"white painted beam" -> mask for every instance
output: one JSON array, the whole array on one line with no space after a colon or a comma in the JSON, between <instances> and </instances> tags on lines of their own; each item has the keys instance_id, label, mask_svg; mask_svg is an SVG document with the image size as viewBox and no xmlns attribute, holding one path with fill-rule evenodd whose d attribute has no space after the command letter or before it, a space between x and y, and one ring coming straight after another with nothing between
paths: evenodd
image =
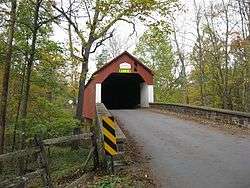
<instances>
[{"instance_id":1,"label":"white painted beam","mask_svg":"<svg viewBox=\"0 0 250 188\"><path fill-rule=\"evenodd\" d=\"M140 106L143 107L149 107L148 98L148 85L144 82L140 84Z\"/></svg>"},{"instance_id":2,"label":"white painted beam","mask_svg":"<svg viewBox=\"0 0 250 188\"><path fill-rule=\"evenodd\" d=\"M96 103L101 103L101 84L97 83L96 86Z\"/></svg>"},{"instance_id":3,"label":"white painted beam","mask_svg":"<svg viewBox=\"0 0 250 188\"><path fill-rule=\"evenodd\" d=\"M153 85L148 85L148 101L149 103L153 103L154 101L154 92Z\"/></svg>"}]
</instances>

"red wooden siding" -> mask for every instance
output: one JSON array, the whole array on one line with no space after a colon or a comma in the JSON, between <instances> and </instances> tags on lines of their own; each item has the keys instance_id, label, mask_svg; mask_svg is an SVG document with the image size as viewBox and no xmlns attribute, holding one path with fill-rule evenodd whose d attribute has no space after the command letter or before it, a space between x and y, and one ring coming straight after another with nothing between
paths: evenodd
<instances>
[{"instance_id":1,"label":"red wooden siding","mask_svg":"<svg viewBox=\"0 0 250 188\"><path fill-rule=\"evenodd\" d=\"M134 73L138 73L148 85L153 85L153 74L151 70L144 65L137 59L133 56L127 52L123 52L123 53L105 65L100 69L94 73L89 81L85 87L84 96L83 112L82 114L85 118L89 119L93 119L95 116L96 111L95 110L95 105L96 93L95 89L96 83L102 83L110 74L119 72L119 66L120 64L125 62L130 64L132 69L133 74Z\"/></svg>"}]
</instances>

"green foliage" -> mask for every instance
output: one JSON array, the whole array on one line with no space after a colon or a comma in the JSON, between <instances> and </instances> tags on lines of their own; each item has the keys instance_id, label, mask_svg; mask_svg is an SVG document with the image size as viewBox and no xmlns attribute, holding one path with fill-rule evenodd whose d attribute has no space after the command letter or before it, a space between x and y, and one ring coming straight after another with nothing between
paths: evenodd
<instances>
[{"instance_id":1,"label":"green foliage","mask_svg":"<svg viewBox=\"0 0 250 188\"><path fill-rule=\"evenodd\" d=\"M228 53L228 61L226 58L224 40L223 42L215 31L210 28L205 27L204 31L204 35L202 41L202 48L203 50L201 63L199 60L198 55L198 50L195 45L192 53L190 57L191 63L193 67L192 71L190 75L190 81L192 84L190 87L190 99L192 104L201 105L199 88L200 86L199 80L203 79L204 90L205 96L205 105L217 108L225 108L233 110L244 111L250 111L246 104L247 96L249 96L249 90L246 90L247 84L249 80L249 76L247 76L247 72L249 69L249 64L246 56L245 55L247 51L246 46L240 46L241 40L240 42L239 36L231 42L231 49ZM203 64L204 68L204 73L202 74L200 70L200 64Z\"/></svg>"},{"instance_id":2,"label":"green foliage","mask_svg":"<svg viewBox=\"0 0 250 188\"><path fill-rule=\"evenodd\" d=\"M58 104L52 103L43 98L39 98L36 104L36 108L33 109L28 118L27 123L27 132L31 133L30 137L40 133L46 138L58 137L60 136L72 134L72 132L73 128L80 124L79 123L76 119L73 118L72 113L73 112L64 110L63 106L62 106Z\"/></svg>"},{"instance_id":3,"label":"green foliage","mask_svg":"<svg viewBox=\"0 0 250 188\"><path fill-rule=\"evenodd\" d=\"M100 69L106 62L107 64L107 62L110 57L110 55L106 49L102 49L102 52L98 55L97 55L96 59L97 63L96 67L97 65L97 69Z\"/></svg>"},{"instance_id":4,"label":"green foliage","mask_svg":"<svg viewBox=\"0 0 250 188\"><path fill-rule=\"evenodd\" d=\"M27 138L32 138L36 135L38 135L45 139L48 138L53 138L62 136L71 135L74 128L79 126L79 121L75 119L72 115L72 111L68 111L58 104L52 103L44 99L40 98L39 101L36 101L36 108L32 109L32 110L26 120L24 120L20 119L18 122L14 122L9 126L7 135L12 136L13 134L15 124L16 125L18 129L17 130L17 135L21 136L20 135L22 131L21 127L24 121L25 123L25 130Z\"/></svg>"},{"instance_id":5,"label":"green foliage","mask_svg":"<svg viewBox=\"0 0 250 188\"><path fill-rule=\"evenodd\" d=\"M169 38L169 30L167 24L164 30L160 29L157 27L152 27L144 33L144 35L140 38L139 42L136 47L135 54L147 65L154 71L155 93L155 97L157 102L180 102L181 97L180 96L180 91L178 81L175 77L174 73L175 69L175 62L172 50L172 47Z\"/></svg>"},{"instance_id":6,"label":"green foliage","mask_svg":"<svg viewBox=\"0 0 250 188\"><path fill-rule=\"evenodd\" d=\"M17 14L16 29L14 37L15 44L13 54L13 61L11 69L11 74L8 105L8 112L7 117L8 123L6 140L7 145L11 145L14 131L16 127L17 142L19 142L21 131L24 127L26 138L32 137L37 134L41 135L44 138L49 138L72 134L72 129L80 124L74 117L74 106L70 105L68 102L73 99L70 88L71 87L69 81L65 75L65 71L68 65L67 64L64 52L65 50L62 45L50 39L52 32L52 26L51 22L40 26L37 36L36 49L34 64L31 75L31 84L28 107L28 115L26 119L20 119L20 107L22 104L24 96L22 92L24 82L23 78L27 73L26 68L28 59L30 55L32 35L32 26L33 24L35 4L30 2L29 0L22 0L18 3ZM50 19L53 14L50 4L43 1L39 13L39 23L48 19ZM0 72L2 76L3 68L2 64L5 50L4 47L5 41L4 35L5 29L0 34ZM0 84L2 81L2 77L1 75Z\"/></svg>"},{"instance_id":7,"label":"green foliage","mask_svg":"<svg viewBox=\"0 0 250 188\"><path fill-rule=\"evenodd\" d=\"M110 178L103 179L101 182L97 183L97 187L102 188L112 188L116 187L116 185L119 181L120 179L117 177L108 177Z\"/></svg>"},{"instance_id":8,"label":"green foliage","mask_svg":"<svg viewBox=\"0 0 250 188\"><path fill-rule=\"evenodd\" d=\"M189 62L189 66L180 67L177 62L181 60L178 56L181 52L180 49L176 49L176 55L173 51L169 37L170 32L168 25L161 21L157 26L152 26L144 33L136 47L135 54L147 65L153 70L155 74L154 78L155 82L155 98L157 102L184 103L185 101L195 105L203 105L218 108L223 108L241 111L250 111L249 103L250 99L249 80L250 57L249 44L249 37L245 38L238 32L231 32L236 35L228 34L229 41L225 41L226 34L221 32L217 31L217 27L212 27L211 23L201 24L201 35L194 45L192 52L187 57L183 57L184 64ZM219 23L224 15L224 13L217 10L222 9L221 5L218 5L215 16L211 18L215 23ZM190 71L190 73L183 74L184 68Z\"/></svg>"},{"instance_id":9,"label":"green foliage","mask_svg":"<svg viewBox=\"0 0 250 188\"><path fill-rule=\"evenodd\" d=\"M107 188L124 187L135 187L135 183L133 181L132 177L128 176L130 175L124 176L112 175L110 176L104 176L99 179L96 180L94 185L89 186L95 188Z\"/></svg>"}]
</instances>

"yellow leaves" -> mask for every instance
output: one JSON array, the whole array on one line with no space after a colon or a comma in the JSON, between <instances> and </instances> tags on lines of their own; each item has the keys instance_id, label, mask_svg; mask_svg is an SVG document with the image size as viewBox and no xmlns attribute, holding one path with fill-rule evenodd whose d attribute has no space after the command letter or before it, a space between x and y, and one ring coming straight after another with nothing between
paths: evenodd
<instances>
[{"instance_id":1,"label":"yellow leaves","mask_svg":"<svg viewBox=\"0 0 250 188\"><path fill-rule=\"evenodd\" d=\"M247 39L240 38L238 35L237 38L232 40L231 44L230 46L232 50L234 50L248 48L250 47L250 39L247 38Z\"/></svg>"},{"instance_id":2,"label":"yellow leaves","mask_svg":"<svg viewBox=\"0 0 250 188\"><path fill-rule=\"evenodd\" d=\"M157 2L154 0L131 0L130 3L131 3L131 7L138 10L138 9L142 11L148 10L152 10L152 9L156 4L157 6Z\"/></svg>"}]
</instances>

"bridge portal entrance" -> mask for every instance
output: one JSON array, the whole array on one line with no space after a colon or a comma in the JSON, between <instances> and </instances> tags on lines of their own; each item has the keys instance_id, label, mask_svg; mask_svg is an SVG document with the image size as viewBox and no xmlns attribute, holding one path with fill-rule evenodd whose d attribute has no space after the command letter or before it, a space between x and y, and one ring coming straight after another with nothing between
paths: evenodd
<instances>
[{"instance_id":1,"label":"bridge portal entrance","mask_svg":"<svg viewBox=\"0 0 250 188\"><path fill-rule=\"evenodd\" d=\"M131 109L135 108L140 107L141 101L141 97L145 97L141 95L141 89L143 86L142 82L143 83L144 81L139 74L131 73L132 74L120 73L113 73L102 83L101 94L102 101L108 109Z\"/></svg>"},{"instance_id":2,"label":"bridge portal entrance","mask_svg":"<svg viewBox=\"0 0 250 188\"><path fill-rule=\"evenodd\" d=\"M84 90L83 101L83 109L82 114L84 118L90 119L94 119L96 114L96 103L103 103L109 109L130 109L142 107L149 107L149 103L151 103L154 101L153 88L153 72L136 58L127 52L123 52L123 53L116 57L92 74L92 75L85 86Z\"/></svg>"}]
</instances>

